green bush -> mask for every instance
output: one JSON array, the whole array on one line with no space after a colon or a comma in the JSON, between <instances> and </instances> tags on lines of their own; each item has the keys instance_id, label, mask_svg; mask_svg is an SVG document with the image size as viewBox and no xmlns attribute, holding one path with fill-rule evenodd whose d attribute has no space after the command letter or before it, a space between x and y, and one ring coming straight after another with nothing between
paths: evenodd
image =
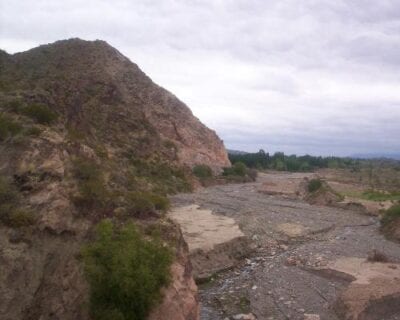
<instances>
[{"instance_id":1,"label":"green bush","mask_svg":"<svg viewBox=\"0 0 400 320\"><path fill-rule=\"evenodd\" d=\"M0 176L0 221L5 224L11 227L19 227L31 225L36 221L35 217L33 213L19 208L18 207L20 201L20 197L16 188L5 178Z\"/></svg>"},{"instance_id":2,"label":"green bush","mask_svg":"<svg viewBox=\"0 0 400 320\"><path fill-rule=\"evenodd\" d=\"M47 125L50 124L57 119L57 114L51 110L50 110L48 106L41 104L33 104L26 107L22 110L22 113L38 122L38 123Z\"/></svg>"},{"instance_id":3,"label":"green bush","mask_svg":"<svg viewBox=\"0 0 400 320\"><path fill-rule=\"evenodd\" d=\"M23 101L20 99L16 98L11 100L6 103L6 110L9 111L17 113L19 113L24 105Z\"/></svg>"},{"instance_id":4,"label":"green bush","mask_svg":"<svg viewBox=\"0 0 400 320\"><path fill-rule=\"evenodd\" d=\"M18 194L16 190L9 182L6 178L0 176L0 219L3 223L7 223L9 219L10 213L12 213L16 204L17 204L18 200Z\"/></svg>"},{"instance_id":5,"label":"green bush","mask_svg":"<svg viewBox=\"0 0 400 320\"><path fill-rule=\"evenodd\" d=\"M318 190L322 187L322 181L319 179L311 179L308 183L308 190L310 193L314 192Z\"/></svg>"},{"instance_id":6,"label":"green bush","mask_svg":"<svg viewBox=\"0 0 400 320\"><path fill-rule=\"evenodd\" d=\"M162 296L160 290L163 287L168 285L170 281L170 266L172 262L172 255L169 249L163 246L160 241L154 239L150 241L145 240L137 230L135 226L131 223L118 230L110 221L102 221L97 228L96 241L84 248L82 253L83 257L85 274L90 286L90 310L93 318L97 320L142 320L146 318L151 308L161 301Z\"/></svg>"},{"instance_id":7,"label":"green bush","mask_svg":"<svg viewBox=\"0 0 400 320\"><path fill-rule=\"evenodd\" d=\"M22 131L23 127L9 116L4 114L0 114L0 141L3 141L8 138L14 136Z\"/></svg>"},{"instance_id":8,"label":"green bush","mask_svg":"<svg viewBox=\"0 0 400 320\"><path fill-rule=\"evenodd\" d=\"M28 128L25 132L26 135L31 136L39 136L41 134L42 130L39 128L35 126L31 126L33 127Z\"/></svg>"},{"instance_id":9,"label":"green bush","mask_svg":"<svg viewBox=\"0 0 400 320\"><path fill-rule=\"evenodd\" d=\"M110 195L105 185L104 177L100 168L95 162L88 159L82 158L77 158L73 163L74 167L73 171L74 175L78 182L79 196L74 199L76 204L79 206L90 207L105 207L109 202L109 197Z\"/></svg>"},{"instance_id":10,"label":"green bush","mask_svg":"<svg viewBox=\"0 0 400 320\"><path fill-rule=\"evenodd\" d=\"M232 167L228 167L223 169L223 174L224 176L228 176L232 175L244 177L245 176L247 172L247 168L245 164L242 162L235 162Z\"/></svg>"},{"instance_id":11,"label":"green bush","mask_svg":"<svg viewBox=\"0 0 400 320\"><path fill-rule=\"evenodd\" d=\"M131 157L131 176L133 179L138 178L145 180L148 184L152 186L152 191L158 194L173 194L179 192L191 191L191 186L186 177L186 175L182 168L176 167L169 163L158 160L147 160Z\"/></svg>"},{"instance_id":12,"label":"green bush","mask_svg":"<svg viewBox=\"0 0 400 320\"><path fill-rule=\"evenodd\" d=\"M383 226L384 226L390 223L395 220L400 219L400 204L395 204L397 205L394 205L387 210L385 212L382 217L381 222Z\"/></svg>"},{"instance_id":13,"label":"green bush","mask_svg":"<svg viewBox=\"0 0 400 320\"><path fill-rule=\"evenodd\" d=\"M195 176L201 179L211 178L213 175L213 173L210 167L206 165L197 165L193 167L192 171Z\"/></svg>"},{"instance_id":14,"label":"green bush","mask_svg":"<svg viewBox=\"0 0 400 320\"><path fill-rule=\"evenodd\" d=\"M13 209L9 214L7 218L6 224L10 226L15 228L33 225L36 221L36 216L30 211L25 210L21 209Z\"/></svg>"},{"instance_id":15,"label":"green bush","mask_svg":"<svg viewBox=\"0 0 400 320\"><path fill-rule=\"evenodd\" d=\"M155 210L159 210L164 212L168 210L170 206L169 199L164 196L149 192L129 192L127 195L127 209L129 213L134 214L151 213L155 211Z\"/></svg>"}]
</instances>

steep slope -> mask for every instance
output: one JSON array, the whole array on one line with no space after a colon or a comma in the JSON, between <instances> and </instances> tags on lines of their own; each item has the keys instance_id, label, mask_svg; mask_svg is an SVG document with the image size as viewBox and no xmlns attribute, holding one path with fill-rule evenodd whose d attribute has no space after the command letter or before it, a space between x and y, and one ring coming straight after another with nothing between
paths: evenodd
<instances>
[{"instance_id":1,"label":"steep slope","mask_svg":"<svg viewBox=\"0 0 400 320\"><path fill-rule=\"evenodd\" d=\"M191 113L190 109L170 93L152 82L139 68L116 50L103 41L88 42L77 39L73 39L39 47L29 51L2 58L3 63L0 84L5 89L15 90L17 85L24 97L32 101L45 103L62 115L67 127L77 128L87 135L99 139L112 146L129 143L137 152L147 154L159 150L166 156L175 156L180 163L192 166L198 163L206 164L216 169L230 164L222 142L215 133L206 127Z\"/></svg>"},{"instance_id":2,"label":"steep slope","mask_svg":"<svg viewBox=\"0 0 400 320\"><path fill-rule=\"evenodd\" d=\"M156 85L134 64L103 41L90 42L74 39L58 42L13 55L0 51L0 256L2 271L0 275L0 319L88 319L88 284L84 281L80 251L82 246L93 238L93 226L103 218L109 218L119 225L133 219L144 233L152 229L162 230L161 238L172 247L175 257L172 267L172 284L164 290L165 301L151 313L151 319L165 319L171 315L174 319L193 320L198 319L198 306L196 288L191 275L191 267L187 257L187 248L177 227L159 214L159 209L167 209L166 194L190 190L191 166L198 163L208 164L217 170L230 164L223 145L216 134L198 121L187 107L170 93Z\"/></svg>"}]
</instances>

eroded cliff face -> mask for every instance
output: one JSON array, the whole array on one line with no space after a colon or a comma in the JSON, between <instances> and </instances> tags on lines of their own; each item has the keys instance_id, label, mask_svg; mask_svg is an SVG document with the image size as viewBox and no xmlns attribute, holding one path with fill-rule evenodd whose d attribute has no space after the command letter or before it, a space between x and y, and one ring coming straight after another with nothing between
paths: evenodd
<instances>
[{"instance_id":1,"label":"eroded cliff face","mask_svg":"<svg viewBox=\"0 0 400 320\"><path fill-rule=\"evenodd\" d=\"M134 64L112 47L101 41L90 42L74 39L36 48L13 56L0 52L0 126L6 124L6 131L0 132L0 175L7 178L21 196L18 206L32 215L34 222L20 221L17 227L0 222L0 318L6 320L89 319L88 288L83 274L80 250L91 239L93 228L103 217L118 220L122 216L127 219L124 195L128 192L177 192L189 187L185 181L190 177L190 167L198 163L208 164L216 170L230 164L223 144L216 134L198 121L187 107L170 93L156 85ZM194 320L199 319L197 291L192 275L192 269L188 256L188 251L178 227L168 220L163 221L168 227L162 237L175 239L172 245L176 258L171 268L172 284L164 290L164 301L150 315L151 320L165 319ZM78 204L79 184L74 173L74 165L78 159L84 159L100 169L104 189L115 198L102 206ZM43 124L21 109L34 104L45 105L59 116L50 124ZM149 224L138 217L134 217L138 225ZM160 223L161 217L151 217L152 223Z\"/></svg>"}]
</instances>

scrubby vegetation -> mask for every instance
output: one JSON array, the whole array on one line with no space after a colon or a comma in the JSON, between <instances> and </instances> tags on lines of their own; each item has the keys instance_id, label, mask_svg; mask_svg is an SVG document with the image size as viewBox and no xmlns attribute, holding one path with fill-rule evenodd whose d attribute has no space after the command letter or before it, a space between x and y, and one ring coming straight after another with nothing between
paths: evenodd
<instances>
[{"instance_id":1,"label":"scrubby vegetation","mask_svg":"<svg viewBox=\"0 0 400 320\"><path fill-rule=\"evenodd\" d=\"M400 192L385 192L377 190L369 190L365 192L363 192L362 197L363 198L367 200L378 201L400 201Z\"/></svg>"},{"instance_id":2,"label":"scrubby vegetation","mask_svg":"<svg viewBox=\"0 0 400 320\"><path fill-rule=\"evenodd\" d=\"M151 192L162 195L173 194L179 192L191 191L192 188L183 169L161 160L154 159L148 160L141 159L130 156L130 176L132 179L132 184L139 183L144 181L151 186Z\"/></svg>"},{"instance_id":3,"label":"scrubby vegetation","mask_svg":"<svg viewBox=\"0 0 400 320\"><path fill-rule=\"evenodd\" d=\"M27 116L33 119L38 123L47 125L50 124L57 119L57 114L51 110L50 109L49 107L43 104L34 104L24 107L21 111L22 113Z\"/></svg>"},{"instance_id":4,"label":"scrubby vegetation","mask_svg":"<svg viewBox=\"0 0 400 320\"><path fill-rule=\"evenodd\" d=\"M395 204L387 210L384 213L382 217L381 222L383 226L386 226L393 222L393 221L398 220L400 219L400 204Z\"/></svg>"},{"instance_id":5,"label":"scrubby vegetation","mask_svg":"<svg viewBox=\"0 0 400 320\"><path fill-rule=\"evenodd\" d=\"M129 192L126 197L127 201L127 210L129 214L134 215L139 215L144 214L153 213L157 210L164 212L168 210L170 206L170 202L168 198L164 196L157 194L149 192Z\"/></svg>"},{"instance_id":6,"label":"scrubby vegetation","mask_svg":"<svg viewBox=\"0 0 400 320\"><path fill-rule=\"evenodd\" d=\"M157 239L145 240L132 223L120 228L115 227L110 221L104 221L98 226L95 241L83 250L83 258L85 266L85 274L90 285L90 308L93 318L97 320L140 320L145 319L151 308L159 302L162 297L160 291L162 287L168 285L170 278L169 269L172 262L172 253Z\"/></svg>"},{"instance_id":7,"label":"scrubby vegetation","mask_svg":"<svg viewBox=\"0 0 400 320\"><path fill-rule=\"evenodd\" d=\"M192 170L194 175L200 179L203 179L212 178L213 174L213 173L210 167L206 165L195 165Z\"/></svg>"},{"instance_id":8,"label":"scrubby vegetation","mask_svg":"<svg viewBox=\"0 0 400 320\"><path fill-rule=\"evenodd\" d=\"M23 128L21 124L8 115L0 113L0 141L3 141L10 137L12 137L16 135L21 132L22 132Z\"/></svg>"},{"instance_id":9,"label":"scrubby vegetation","mask_svg":"<svg viewBox=\"0 0 400 320\"><path fill-rule=\"evenodd\" d=\"M243 162L236 162L230 167L224 168L223 171L222 176L226 178L231 181L238 182L246 182L255 181L257 177L257 171L253 169L249 169Z\"/></svg>"},{"instance_id":10,"label":"scrubby vegetation","mask_svg":"<svg viewBox=\"0 0 400 320\"><path fill-rule=\"evenodd\" d=\"M76 158L73 163L73 174L77 181L79 193L74 199L75 204L82 207L93 208L103 208L110 204L110 194L106 188L103 173L98 165L92 160L84 158Z\"/></svg>"},{"instance_id":11,"label":"scrubby vegetation","mask_svg":"<svg viewBox=\"0 0 400 320\"><path fill-rule=\"evenodd\" d=\"M9 180L4 177L0 176L0 221L6 225L13 227L19 227L28 226L34 224L36 220L34 214L30 211L19 207L21 198L16 188Z\"/></svg>"},{"instance_id":12,"label":"scrubby vegetation","mask_svg":"<svg viewBox=\"0 0 400 320\"><path fill-rule=\"evenodd\" d=\"M310 193L314 192L318 190L322 187L322 181L319 179L311 179L308 183L307 188Z\"/></svg>"}]
</instances>

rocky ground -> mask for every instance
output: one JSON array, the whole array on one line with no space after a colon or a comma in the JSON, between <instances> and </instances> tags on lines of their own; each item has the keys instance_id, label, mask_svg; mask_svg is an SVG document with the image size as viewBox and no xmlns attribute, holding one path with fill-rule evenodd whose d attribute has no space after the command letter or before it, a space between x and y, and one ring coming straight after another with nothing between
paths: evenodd
<instances>
[{"instance_id":1,"label":"rocky ground","mask_svg":"<svg viewBox=\"0 0 400 320\"><path fill-rule=\"evenodd\" d=\"M201 190L192 194L181 194L173 197L174 207L183 207L195 204L212 211L214 215L227 217L229 222L233 219L250 242L247 253L248 257L237 261L236 267L212 276L210 281L200 286L202 320L249 319L310 319L334 320L339 319L353 319L400 320L400 245L385 239L379 232L378 218L339 208L311 205L299 199L296 186L301 184L304 177L298 174L283 174L261 174L256 183L217 186ZM367 258L373 249L383 253L389 262L368 262ZM275 186L285 180L290 181L290 192L279 192ZM204 250L204 255L212 261L213 256L209 248ZM265 187L269 184L276 188L271 192L265 192ZM218 224L213 232L218 233ZM181 224L183 229L185 234L185 226Z\"/></svg>"}]
</instances>

